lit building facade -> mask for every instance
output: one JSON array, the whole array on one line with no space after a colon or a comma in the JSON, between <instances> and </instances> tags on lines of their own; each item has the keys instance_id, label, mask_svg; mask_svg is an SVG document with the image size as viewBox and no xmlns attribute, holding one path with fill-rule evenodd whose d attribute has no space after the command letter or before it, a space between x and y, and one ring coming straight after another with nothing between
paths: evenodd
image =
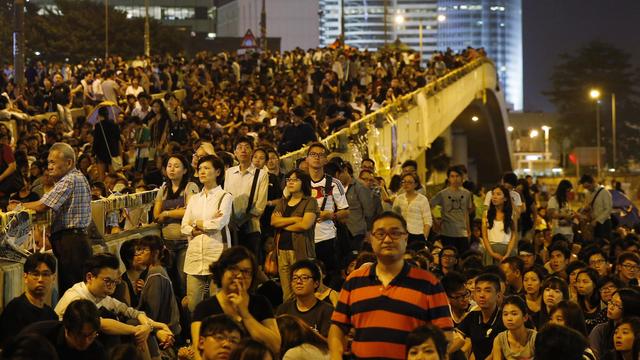
<instances>
[{"instance_id":1,"label":"lit building facade","mask_svg":"<svg viewBox=\"0 0 640 360\"><path fill-rule=\"evenodd\" d=\"M495 61L502 86L505 91L506 100L514 110L521 110L523 106L523 61L522 38L522 0L438 0L438 15L443 21L439 22L438 33L438 48L445 48L449 47L455 50L461 50L468 46L477 47L484 47L490 58Z\"/></svg>"},{"instance_id":2,"label":"lit building facade","mask_svg":"<svg viewBox=\"0 0 640 360\"><path fill-rule=\"evenodd\" d=\"M188 28L191 32L199 33L214 34L216 30L216 10L213 0L149 0L150 4L149 9L149 17L161 21L164 25ZM109 5L116 9L125 12L129 18L145 17L145 0L109 0ZM29 0L44 9L56 10L55 0ZM102 0L95 1L102 3Z\"/></svg>"},{"instance_id":3,"label":"lit building facade","mask_svg":"<svg viewBox=\"0 0 640 360\"><path fill-rule=\"evenodd\" d=\"M344 32L346 44L362 49L376 50L381 47L398 39L408 46L417 51L422 47L423 58L428 58L437 48L437 0L319 0L320 28L320 46L327 46L334 42L342 33L341 24L344 18ZM422 28L422 42L420 38L420 28ZM385 23L385 4L387 17Z\"/></svg>"}]
</instances>

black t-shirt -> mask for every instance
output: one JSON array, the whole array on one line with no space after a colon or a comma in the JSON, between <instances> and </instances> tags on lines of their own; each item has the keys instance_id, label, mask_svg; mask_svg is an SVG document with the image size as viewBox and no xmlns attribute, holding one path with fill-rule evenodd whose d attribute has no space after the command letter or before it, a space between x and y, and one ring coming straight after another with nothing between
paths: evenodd
<instances>
[{"instance_id":1,"label":"black t-shirt","mask_svg":"<svg viewBox=\"0 0 640 360\"><path fill-rule=\"evenodd\" d=\"M282 230L279 241L278 248L281 250L294 250L293 245L292 238L292 234L290 231ZM290 217L296 209L298 204L294 206L290 206L287 204L284 212L283 217Z\"/></svg>"},{"instance_id":2,"label":"black t-shirt","mask_svg":"<svg viewBox=\"0 0 640 360\"><path fill-rule=\"evenodd\" d=\"M279 152L282 153L292 152L302 148L306 144L317 139L313 127L309 124L304 122L299 125L291 124L285 128L282 139L278 148Z\"/></svg>"},{"instance_id":3,"label":"black t-shirt","mask_svg":"<svg viewBox=\"0 0 640 360\"><path fill-rule=\"evenodd\" d=\"M503 324L501 315L498 306L488 323L482 323L482 311L473 311L469 313L461 323L456 326L457 330L463 334L465 338L471 338L472 350L476 359L484 359L491 354L494 338L501 332L506 330Z\"/></svg>"},{"instance_id":4,"label":"black t-shirt","mask_svg":"<svg viewBox=\"0 0 640 360\"><path fill-rule=\"evenodd\" d=\"M284 303L277 308L277 315L288 314L299 318L306 322L310 327L325 337L327 337L331 322L331 318L334 308L330 303L318 300L312 308L304 312L300 311L297 307L295 299Z\"/></svg>"},{"instance_id":5,"label":"black t-shirt","mask_svg":"<svg viewBox=\"0 0 640 360\"><path fill-rule=\"evenodd\" d=\"M56 85L52 88L51 93L51 100L54 106L59 104L65 106L69 104L70 96L70 88L65 83L60 85Z\"/></svg>"},{"instance_id":6,"label":"black t-shirt","mask_svg":"<svg viewBox=\"0 0 640 360\"><path fill-rule=\"evenodd\" d=\"M251 315L259 322L266 320L264 319L274 318L274 314L273 309L267 298L261 295L250 294L249 304L248 308ZM193 314L192 321L200 321L209 316L224 313L216 296L214 296L200 302L196 307Z\"/></svg>"},{"instance_id":7,"label":"black t-shirt","mask_svg":"<svg viewBox=\"0 0 640 360\"><path fill-rule=\"evenodd\" d=\"M346 103L346 105L332 104L327 111L327 117L333 118L338 115L342 113L342 119L334 122L329 126L330 132L332 132L338 129L347 124L349 120L354 121L353 111L352 107Z\"/></svg>"},{"instance_id":8,"label":"black t-shirt","mask_svg":"<svg viewBox=\"0 0 640 360\"><path fill-rule=\"evenodd\" d=\"M30 324L41 321L54 320L58 320L58 317L50 305L44 304L42 309L30 303L24 293L9 302L0 316L0 341L3 346L9 339L17 334Z\"/></svg>"},{"instance_id":9,"label":"black t-shirt","mask_svg":"<svg viewBox=\"0 0 640 360\"><path fill-rule=\"evenodd\" d=\"M59 359L88 360L106 360L106 352L103 346L96 338L87 349L83 351L76 350L68 346L65 339L65 330L61 321L55 321L45 321L32 324L23 330L20 335L25 334L35 334L43 336L45 338L53 345L57 352Z\"/></svg>"},{"instance_id":10,"label":"black t-shirt","mask_svg":"<svg viewBox=\"0 0 640 360\"><path fill-rule=\"evenodd\" d=\"M120 153L120 130L117 124L110 120L102 120L96 124L93 133L94 142L92 149L97 158L103 162L109 164L111 161L111 156L118 156Z\"/></svg>"}]
</instances>

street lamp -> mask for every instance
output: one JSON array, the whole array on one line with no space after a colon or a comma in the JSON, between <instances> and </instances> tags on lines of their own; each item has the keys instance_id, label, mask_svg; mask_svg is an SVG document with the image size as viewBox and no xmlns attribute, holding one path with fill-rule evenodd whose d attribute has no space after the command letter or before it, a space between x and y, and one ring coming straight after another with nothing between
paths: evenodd
<instances>
[{"instance_id":1,"label":"street lamp","mask_svg":"<svg viewBox=\"0 0 640 360\"><path fill-rule=\"evenodd\" d=\"M540 128L543 130L544 134L544 142L545 154L545 158L548 158L549 150L549 132L551 128L551 127L544 125Z\"/></svg>"},{"instance_id":2,"label":"street lamp","mask_svg":"<svg viewBox=\"0 0 640 360\"><path fill-rule=\"evenodd\" d=\"M471 119L473 122L477 122L479 119L479 117L475 115L474 116L473 115Z\"/></svg>"},{"instance_id":3,"label":"street lamp","mask_svg":"<svg viewBox=\"0 0 640 360\"><path fill-rule=\"evenodd\" d=\"M529 135L531 139L536 138L539 134L538 130L534 129L530 131Z\"/></svg>"},{"instance_id":4,"label":"street lamp","mask_svg":"<svg viewBox=\"0 0 640 360\"><path fill-rule=\"evenodd\" d=\"M599 109L600 101L600 96L601 94L599 90L595 89L591 89L589 94L591 99L595 100L596 104L596 153L597 175L599 179L601 170L601 165L600 142L600 113Z\"/></svg>"},{"instance_id":5,"label":"street lamp","mask_svg":"<svg viewBox=\"0 0 640 360\"><path fill-rule=\"evenodd\" d=\"M405 21L405 19L403 15L399 14L395 16L394 20L397 25L403 24Z\"/></svg>"},{"instance_id":6,"label":"street lamp","mask_svg":"<svg viewBox=\"0 0 640 360\"><path fill-rule=\"evenodd\" d=\"M446 15L442 14L439 14L437 17L437 21L441 23L445 21L446 21Z\"/></svg>"},{"instance_id":7,"label":"street lamp","mask_svg":"<svg viewBox=\"0 0 640 360\"><path fill-rule=\"evenodd\" d=\"M511 133L512 132L514 131L514 127L512 126L508 126L507 129L507 131Z\"/></svg>"}]
</instances>

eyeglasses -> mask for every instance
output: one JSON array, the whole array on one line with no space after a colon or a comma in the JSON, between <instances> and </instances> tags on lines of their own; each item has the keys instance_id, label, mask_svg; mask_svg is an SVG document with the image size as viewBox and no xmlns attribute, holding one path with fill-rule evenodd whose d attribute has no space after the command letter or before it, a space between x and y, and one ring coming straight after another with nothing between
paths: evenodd
<instances>
[{"instance_id":1,"label":"eyeglasses","mask_svg":"<svg viewBox=\"0 0 640 360\"><path fill-rule=\"evenodd\" d=\"M598 260L593 260L589 261L589 265L592 266L596 266L604 263L607 261L604 259L596 259Z\"/></svg>"},{"instance_id":2,"label":"eyeglasses","mask_svg":"<svg viewBox=\"0 0 640 360\"><path fill-rule=\"evenodd\" d=\"M77 333L74 333L74 336L81 339L93 340L94 339L99 335L99 331L96 330L88 334L85 334L81 332Z\"/></svg>"},{"instance_id":3,"label":"eyeglasses","mask_svg":"<svg viewBox=\"0 0 640 360\"><path fill-rule=\"evenodd\" d=\"M612 308L619 308L617 309L622 310L623 308L624 307L620 304L616 304L618 303L613 302L613 300L612 300L608 302L607 305Z\"/></svg>"},{"instance_id":4,"label":"eyeglasses","mask_svg":"<svg viewBox=\"0 0 640 360\"><path fill-rule=\"evenodd\" d=\"M33 272L29 272L28 275L34 279L42 278L43 279L48 279L52 277L53 275L53 273L48 271L41 272L35 271Z\"/></svg>"},{"instance_id":5,"label":"eyeglasses","mask_svg":"<svg viewBox=\"0 0 640 360\"><path fill-rule=\"evenodd\" d=\"M623 264L619 265L627 270L632 271L637 271L640 267L640 266L639 266L635 264L623 263Z\"/></svg>"},{"instance_id":6,"label":"eyeglasses","mask_svg":"<svg viewBox=\"0 0 640 360\"><path fill-rule=\"evenodd\" d=\"M216 341L221 343L225 341L226 341L237 346L241 341L240 337L230 335L226 335L221 333L217 333L215 334L205 335L205 337L211 337L216 340Z\"/></svg>"},{"instance_id":7,"label":"eyeglasses","mask_svg":"<svg viewBox=\"0 0 640 360\"><path fill-rule=\"evenodd\" d=\"M120 284L120 279L101 278L100 278L107 286L112 286Z\"/></svg>"},{"instance_id":8,"label":"eyeglasses","mask_svg":"<svg viewBox=\"0 0 640 360\"><path fill-rule=\"evenodd\" d=\"M400 240L403 236L407 234L406 232L399 230L392 230L388 232L383 230L377 230L371 234L373 237L379 240L384 240L388 235L391 239L396 240Z\"/></svg>"},{"instance_id":9,"label":"eyeglasses","mask_svg":"<svg viewBox=\"0 0 640 360\"><path fill-rule=\"evenodd\" d=\"M243 277L247 278L252 277L253 273L252 269L243 269L236 265L232 265L227 268L227 270L231 272L235 277L235 275L242 274Z\"/></svg>"},{"instance_id":10,"label":"eyeglasses","mask_svg":"<svg viewBox=\"0 0 640 360\"><path fill-rule=\"evenodd\" d=\"M324 152L320 153L313 152L309 152L307 156L310 157L317 158L321 158L325 157L326 154Z\"/></svg>"},{"instance_id":11,"label":"eyeglasses","mask_svg":"<svg viewBox=\"0 0 640 360\"><path fill-rule=\"evenodd\" d=\"M284 179L286 180L284 181L289 182L294 182L301 181L301 180L297 178L293 178L289 177Z\"/></svg>"},{"instance_id":12,"label":"eyeglasses","mask_svg":"<svg viewBox=\"0 0 640 360\"><path fill-rule=\"evenodd\" d=\"M471 292L468 290L466 290L465 293L459 295L453 296L447 296L451 299L456 301L460 301L460 300L469 298L471 296Z\"/></svg>"},{"instance_id":13,"label":"eyeglasses","mask_svg":"<svg viewBox=\"0 0 640 360\"><path fill-rule=\"evenodd\" d=\"M401 181L401 184L415 184L415 181L403 181L405 180Z\"/></svg>"},{"instance_id":14,"label":"eyeglasses","mask_svg":"<svg viewBox=\"0 0 640 360\"><path fill-rule=\"evenodd\" d=\"M140 255L146 252L150 252L150 248L136 248L134 254L136 255Z\"/></svg>"},{"instance_id":15,"label":"eyeglasses","mask_svg":"<svg viewBox=\"0 0 640 360\"><path fill-rule=\"evenodd\" d=\"M299 281L304 283L308 281L314 277L307 275L299 275L301 276L294 275L291 280L295 283L295 282L299 282Z\"/></svg>"},{"instance_id":16,"label":"eyeglasses","mask_svg":"<svg viewBox=\"0 0 640 360\"><path fill-rule=\"evenodd\" d=\"M599 289L600 292L609 292L617 290L617 287L613 286L607 286Z\"/></svg>"}]
</instances>

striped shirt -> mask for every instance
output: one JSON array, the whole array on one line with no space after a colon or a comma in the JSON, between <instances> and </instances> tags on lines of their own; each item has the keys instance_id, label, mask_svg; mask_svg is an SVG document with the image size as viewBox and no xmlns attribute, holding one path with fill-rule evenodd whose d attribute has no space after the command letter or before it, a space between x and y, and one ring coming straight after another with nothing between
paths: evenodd
<instances>
[{"instance_id":1,"label":"striped shirt","mask_svg":"<svg viewBox=\"0 0 640 360\"><path fill-rule=\"evenodd\" d=\"M444 330L451 330L453 325L447 297L441 284L432 273L412 266L405 262L402 270L385 288L375 274L375 264L363 266L350 274L342 288L337 306L332 316L332 323L342 328L345 333L352 327L356 329L351 349L356 358L404 359L406 352L406 337L412 330L426 323L432 323Z\"/></svg>"},{"instance_id":2,"label":"striped shirt","mask_svg":"<svg viewBox=\"0 0 640 360\"><path fill-rule=\"evenodd\" d=\"M91 196L89 184L85 176L78 169L73 169L56 182L53 188L50 192L44 194L40 201L45 205L53 210L54 218L53 216L52 233L67 229L85 229L89 226L92 219L91 206Z\"/></svg>"}]
</instances>

